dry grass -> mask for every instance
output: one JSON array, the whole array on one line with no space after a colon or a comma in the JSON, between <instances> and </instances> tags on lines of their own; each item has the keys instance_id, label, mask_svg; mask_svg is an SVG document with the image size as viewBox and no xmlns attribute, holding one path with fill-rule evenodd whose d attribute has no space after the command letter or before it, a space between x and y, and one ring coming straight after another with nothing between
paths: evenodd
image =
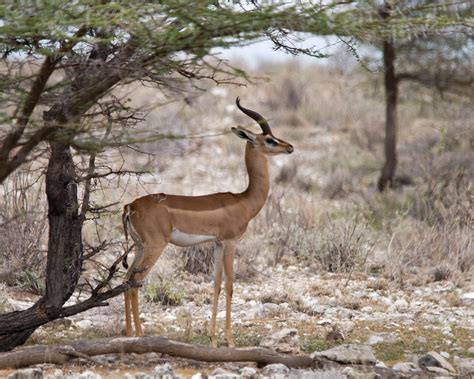
<instances>
[{"instance_id":1,"label":"dry grass","mask_svg":"<svg viewBox=\"0 0 474 379\"><path fill-rule=\"evenodd\" d=\"M192 100L189 104L173 103L150 113L147 126L167 132L214 134L226 132L237 123L253 128L257 127L232 106L236 95L240 96L245 106L256 109L268 117L276 135L295 144L295 153L290 156L271 158L272 191L264 209L250 225L239 245L236 274L239 279L250 279L257 274L259 265L292 264L303 261L321 271L338 272L366 271L377 268L377 273L403 286L410 277L424 277L420 282L452 280L459 284L471 277L474 260L471 232L472 221L474 165L472 120L474 111L459 99L441 99L413 89L403 93L400 104L399 175L409 179L410 185L382 195L376 193L375 185L381 164L383 144L383 93L377 75L358 72L347 73L322 67L283 65L263 68L255 75L271 79L246 88L220 87ZM110 202L109 195L124 202L150 191L194 195L223 191L242 192L246 184L242 142L228 133L219 137L157 142L141 147L155 155L143 156L134 151L124 152L125 169L147 168L155 173L144 179L116 182L113 187L94 195L94 202ZM212 275L212 247L198 247L185 253L164 254L159 263L160 268L169 266L169 277L182 268L193 274ZM102 220L108 236L121 238L118 216ZM21 241L33 241L37 234L32 227L17 226L13 234L22 236ZM38 256L38 251L22 247L13 256L22 250L27 257ZM134 101L147 100L148 92L138 91ZM36 203L44 207L44 197Z\"/></svg>"},{"instance_id":2,"label":"dry grass","mask_svg":"<svg viewBox=\"0 0 474 379\"><path fill-rule=\"evenodd\" d=\"M214 272L215 244L213 243L207 243L203 244L186 248L181 252L183 261L183 266L184 270L192 274L199 274L210 275Z\"/></svg>"},{"instance_id":3,"label":"dry grass","mask_svg":"<svg viewBox=\"0 0 474 379\"><path fill-rule=\"evenodd\" d=\"M0 271L11 273L6 284L20 286L25 289L38 293L43 292L44 286L42 277L45 266L45 257L42 249L44 241L46 228L46 207L42 199L43 187L40 182L36 182L36 175L28 172L29 166L13 174L3 185L4 194L0 207L0 261Z\"/></svg>"}]
</instances>

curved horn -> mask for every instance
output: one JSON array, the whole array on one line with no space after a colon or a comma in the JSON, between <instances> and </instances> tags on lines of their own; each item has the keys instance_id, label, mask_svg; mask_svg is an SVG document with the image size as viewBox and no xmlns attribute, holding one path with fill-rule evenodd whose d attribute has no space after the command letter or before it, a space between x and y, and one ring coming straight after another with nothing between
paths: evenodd
<instances>
[{"instance_id":1,"label":"curved horn","mask_svg":"<svg viewBox=\"0 0 474 379\"><path fill-rule=\"evenodd\" d=\"M239 109L248 116L255 120L260 126L263 132L263 134L266 134L273 135L270 127L268 123L263 116L256 112L246 108L240 105L240 99L238 96L236 99L236 104Z\"/></svg>"}]
</instances>

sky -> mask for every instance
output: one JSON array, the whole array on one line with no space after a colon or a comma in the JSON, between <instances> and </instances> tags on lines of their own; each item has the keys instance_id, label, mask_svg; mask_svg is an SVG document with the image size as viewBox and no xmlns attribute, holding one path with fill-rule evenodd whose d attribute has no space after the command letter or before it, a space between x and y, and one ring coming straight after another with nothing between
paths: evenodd
<instances>
[{"instance_id":1,"label":"sky","mask_svg":"<svg viewBox=\"0 0 474 379\"><path fill-rule=\"evenodd\" d=\"M304 65L316 64L327 65L341 64L351 69L357 63L354 57L347 53L344 44L334 36L324 37L309 37L301 36L302 42L298 43L298 47L314 47L321 49L321 53L333 55L328 58L318 58L302 55L294 56L281 50L275 51L273 42L267 39L251 44L245 46L233 47L226 49L219 48L213 51L221 58L241 64L251 69L255 69L264 64L292 62L297 62Z\"/></svg>"}]
</instances>

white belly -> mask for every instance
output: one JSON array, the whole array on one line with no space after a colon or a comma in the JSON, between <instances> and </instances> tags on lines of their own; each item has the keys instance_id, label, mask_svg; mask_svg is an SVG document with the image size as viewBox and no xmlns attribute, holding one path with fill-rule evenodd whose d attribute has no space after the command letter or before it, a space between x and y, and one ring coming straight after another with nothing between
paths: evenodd
<instances>
[{"instance_id":1,"label":"white belly","mask_svg":"<svg viewBox=\"0 0 474 379\"><path fill-rule=\"evenodd\" d=\"M190 234L182 232L177 229L173 229L171 235L170 242L175 245L183 247L191 246L206 242L217 241L217 237L210 235L204 235Z\"/></svg>"}]
</instances>

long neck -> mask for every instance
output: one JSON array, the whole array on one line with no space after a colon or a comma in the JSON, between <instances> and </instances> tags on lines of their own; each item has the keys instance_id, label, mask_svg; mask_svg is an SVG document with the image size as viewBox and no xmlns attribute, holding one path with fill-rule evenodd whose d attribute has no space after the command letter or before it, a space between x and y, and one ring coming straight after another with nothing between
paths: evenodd
<instances>
[{"instance_id":1,"label":"long neck","mask_svg":"<svg viewBox=\"0 0 474 379\"><path fill-rule=\"evenodd\" d=\"M252 218L255 217L264 205L268 195L270 186L268 164L267 156L259 152L249 143L247 143L245 153L245 161L249 179L248 188L241 194L243 203L249 211Z\"/></svg>"}]
</instances>

